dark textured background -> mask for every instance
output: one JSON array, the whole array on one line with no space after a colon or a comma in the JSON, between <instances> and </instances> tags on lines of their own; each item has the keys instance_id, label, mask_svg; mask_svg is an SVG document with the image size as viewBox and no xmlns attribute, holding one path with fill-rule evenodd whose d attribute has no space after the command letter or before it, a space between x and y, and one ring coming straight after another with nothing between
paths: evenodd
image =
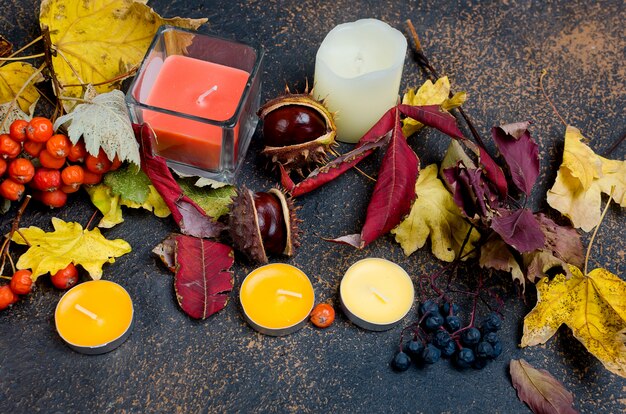
<instances>
[{"instance_id":1,"label":"dark textured background","mask_svg":"<svg viewBox=\"0 0 626 414\"><path fill-rule=\"evenodd\" d=\"M160 220L142 212L126 210L124 223L103 233L110 238L124 237L134 250L106 268L104 277L124 285L133 297L137 316L134 331L128 341L115 351L102 356L85 356L69 350L55 332L52 313L61 294L42 277L34 293L0 314L0 411L7 413L42 412L389 412L479 412L526 413L529 409L517 399L507 371L510 358L524 358L538 367L547 368L575 394L575 407L585 413L617 413L626 411L626 381L607 372L564 328L544 346L520 350L522 318L536 301L531 286L525 303L516 296L507 275L493 275L493 283L504 287L506 303L503 333L504 353L483 371L458 372L447 362L397 375L388 368L402 326L380 334L354 328L342 314L328 331L307 326L292 336L276 338L259 335L243 322L235 292L252 265L239 260L235 267L236 288L226 309L203 322L192 321L180 311L173 295L172 277L149 252L174 226L170 220ZM208 17L210 21L200 31L262 45L266 50L263 99L276 96L287 84L302 89L306 78L313 78L315 53L325 34L337 24L370 16L381 19L402 30L405 18L413 21L434 66L451 78L455 90L467 90L470 99L465 106L484 138L492 125L531 119L533 135L541 145L542 171L532 202L536 209L548 211L544 193L554 180L562 152L564 129L538 90L540 71L547 68L546 88L563 116L591 139L591 147L600 155L625 133L625 69L626 43L622 26L626 15L624 1L583 2L449 1L248 1L159 0L150 3L163 16ZM356 260L374 255L399 262L413 277L440 267L426 247L407 258L390 237L383 237L361 252L320 240L357 231L362 224L372 183L352 171L300 201L304 235L298 255L287 262L300 267L312 278L318 300L335 300L341 274ZM589 267L603 266L619 276L624 272L624 213L614 206L606 217ZM4 0L0 5L0 32L19 47L38 34L37 15L38 0ZM79 195L66 207L52 212L33 203L21 223L50 229L51 216L86 223L94 209ZM259 134L255 135L240 181L259 191L275 184L275 176L261 167ZM434 131L423 131L409 141L425 165L440 160L448 140ZM402 88L418 85L425 79L409 57L405 65ZM475 280L477 268L461 268L461 280ZM0 220L2 232L8 231L13 210ZM375 160L362 165L366 171L376 173ZM610 157L624 159L624 144Z\"/></svg>"}]
</instances>

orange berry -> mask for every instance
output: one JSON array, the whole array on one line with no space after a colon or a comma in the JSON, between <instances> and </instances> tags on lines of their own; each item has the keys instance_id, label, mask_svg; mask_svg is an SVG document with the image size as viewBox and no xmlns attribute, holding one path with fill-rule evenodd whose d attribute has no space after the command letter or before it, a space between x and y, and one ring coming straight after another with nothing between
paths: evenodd
<instances>
[{"instance_id":1,"label":"orange berry","mask_svg":"<svg viewBox=\"0 0 626 414\"><path fill-rule=\"evenodd\" d=\"M61 178L64 185L61 188L62 191L66 193L72 193L78 191L84 180L84 171L82 167L78 165L69 166L62 170L61 174Z\"/></svg>"},{"instance_id":2,"label":"orange berry","mask_svg":"<svg viewBox=\"0 0 626 414\"><path fill-rule=\"evenodd\" d=\"M11 123L9 130L9 133L12 139L18 142L23 142L27 139L26 133L26 129L29 123L28 121L24 120L16 120Z\"/></svg>"},{"instance_id":3,"label":"orange berry","mask_svg":"<svg viewBox=\"0 0 626 414\"><path fill-rule=\"evenodd\" d=\"M45 143L43 143L32 141L27 141L23 143L23 148L26 153L32 157L38 157L40 153L45 146Z\"/></svg>"},{"instance_id":4,"label":"orange berry","mask_svg":"<svg viewBox=\"0 0 626 414\"><path fill-rule=\"evenodd\" d=\"M42 166L48 168L54 169L58 169L62 168L65 164L65 158L57 158L50 153L47 149L43 149L39 154L39 160Z\"/></svg>"},{"instance_id":5,"label":"orange berry","mask_svg":"<svg viewBox=\"0 0 626 414\"><path fill-rule=\"evenodd\" d=\"M52 191L47 191L40 193L39 200L46 205L52 208L58 208L62 207L66 204L67 200L67 194L60 189Z\"/></svg>"},{"instance_id":6,"label":"orange berry","mask_svg":"<svg viewBox=\"0 0 626 414\"><path fill-rule=\"evenodd\" d=\"M42 191L53 191L60 187L61 183L61 172L55 169L43 168L37 168L31 184L35 189Z\"/></svg>"},{"instance_id":7,"label":"orange berry","mask_svg":"<svg viewBox=\"0 0 626 414\"><path fill-rule=\"evenodd\" d=\"M116 155L113 160L109 171L114 171L118 169L119 169L122 164L122 161L120 161L119 157Z\"/></svg>"},{"instance_id":8,"label":"orange berry","mask_svg":"<svg viewBox=\"0 0 626 414\"><path fill-rule=\"evenodd\" d=\"M51 137L46 143L46 148L49 153L56 158L65 158L69 153L72 144L68 137L62 134L56 134Z\"/></svg>"},{"instance_id":9,"label":"orange berry","mask_svg":"<svg viewBox=\"0 0 626 414\"><path fill-rule=\"evenodd\" d=\"M9 134L2 134L0 137L0 154L4 159L10 158L14 158L20 154L22 147L20 143L12 139Z\"/></svg>"},{"instance_id":10,"label":"orange berry","mask_svg":"<svg viewBox=\"0 0 626 414\"><path fill-rule=\"evenodd\" d=\"M25 190L25 188L23 184L16 182L10 178L6 178L0 185L0 195L8 200L15 201L21 198Z\"/></svg>"},{"instance_id":11,"label":"orange berry","mask_svg":"<svg viewBox=\"0 0 626 414\"><path fill-rule=\"evenodd\" d=\"M4 285L0 287L0 310L4 310L9 306L17 301L18 297L14 294L9 285Z\"/></svg>"},{"instance_id":12,"label":"orange berry","mask_svg":"<svg viewBox=\"0 0 626 414\"><path fill-rule=\"evenodd\" d=\"M9 176L15 181L20 183L25 184L32 180L35 172L35 168L30 160L23 158L16 158L9 163L8 172Z\"/></svg>"},{"instance_id":13,"label":"orange berry","mask_svg":"<svg viewBox=\"0 0 626 414\"><path fill-rule=\"evenodd\" d=\"M84 177L83 184L88 185L93 185L98 184L102 181L103 175L103 174L94 173L88 170L84 170Z\"/></svg>"},{"instance_id":14,"label":"orange berry","mask_svg":"<svg viewBox=\"0 0 626 414\"><path fill-rule=\"evenodd\" d=\"M97 157L95 157L89 154L86 159L85 163L85 167L91 172L99 174L103 174L109 171L112 165L112 163L101 149Z\"/></svg>"},{"instance_id":15,"label":"orange berry","mask_svg":"<svg viewBox=\"0 0 626 414\"><path fill-rule=\"evenodd\" d=\"M45 143L53 134L53 126L50 120L46 118L42 117L33 117L30 121L26 129L26 135L28 139L32 141Z\"/></svg>"},{"instance_id":16,"label":"orange berry","mask_svg":"<svg viewBox=\"0 0 626 414\"><path fill-rule=\"evenodd\" d=\"M63 290L68 289L72 287L77 284L78 278L78 272L76 268L72 262L66 267L58 271L53 275L51 277L52 284L57 288Z\"/></svg>"},{"instance_id":17,"label":"orange berry","mask_svg":"<svg viewBox=\"0 0 626 414\"><path fill-rule=\"evenodd\" d=\"M325 328L330 326L334 321L335 317L335 313L334 309L330 304L324 303L319 303L312 311L310 317L311 322L317 327L321 328Z\"/></svg>"},{"instance_id":18,"label":"orange berry","mask_svg":"<svg viewBox=\"0 0 626 414\"><path fill-rule=\"evenodd\" d=\"M71 146L67 158L72 162L76 162L80 163L84 162L87 155L87 152L85 146L84 141L80 140L77 143Z\"/></svg>"},{"instance_id":19,"label":"orange berry","mask_svg":"<svg viewBox=\"0 0 626 414\"><path fill-rule=\"evenodd\" d=\"M31 277L32 273L30 270L23 269L25 270L19 270L13 274L12 279L11 277L10 287L13 292L18 295L25 295L30 293L33 281Z\"/></svg>"}]
</instances>

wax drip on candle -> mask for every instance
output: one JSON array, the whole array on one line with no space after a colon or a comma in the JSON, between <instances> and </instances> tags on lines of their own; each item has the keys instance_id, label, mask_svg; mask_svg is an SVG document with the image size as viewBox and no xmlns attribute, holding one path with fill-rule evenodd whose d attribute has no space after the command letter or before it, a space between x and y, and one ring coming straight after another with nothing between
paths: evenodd
<instances>
[{"instance_id":1,"label":"wax drip on candle","mask_svg":"<svg viewBox=\"0 0 626 414\"><path fill-rule=\"evenodd\" d=\"M89 317L94 320L97 320L98 316L98 315L90 311L79 304L75 304L74 307L75 309Z\"/></svg>"},{"instance_id":2,"label":"wax drip on candle","mask_svg":"<svg viewBox=\"0 0 626 414\"><path fill-rule=\"evenodd\" d=\"M197 98L196 102L198 105L202 105L205 104L205 99L211 94L216 91L217 91L218 87L219 86L215 85L203 93Z\"/></svg>"},{"instance_id":3,"label":"wax drip on candle","mask_svg":"<svg viewBox=\"0 0 626 414\"><path fill-rule=\"evenodd\" d=\"M372 293L377 297L384 303L386 303L390 302L388 298L386 297L379 291L375 288L374 287L370 287L369 289L371 293Z\"/></svg>"},{"instance_id":4,"label":"wax drip on candle","mask_svg":"<svg viewBox=\"0 0 626 414\"><path fill-rule=\"evenodd\" d=\"M283 295L290 296L298 298L302 298L304 296L300 293L282 289L278 289L277 292L278 295Z\"/></svg>"}]
</instances>

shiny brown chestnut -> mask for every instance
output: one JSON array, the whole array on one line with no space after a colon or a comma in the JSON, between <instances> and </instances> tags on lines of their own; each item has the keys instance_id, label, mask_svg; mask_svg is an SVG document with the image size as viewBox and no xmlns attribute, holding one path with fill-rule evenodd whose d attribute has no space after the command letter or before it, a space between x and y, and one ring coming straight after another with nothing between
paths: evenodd
<instances>
[{"instance_id":1,"label":"shiny brown chestnut","mask_svg":"<svg viewBox=\"0 0 626 414\"><path fill-rule=\"evenodd\" d=\"M263 131L265 146L261 153L275 163L280 163L287 172L294 170L301 174L305 170L310 170L327 159L327 154L335 144L336 128L332 114L328 111L323 102L315 100L310 93L296 94L288 93L265 103L259 111L259 115L263 122Z\"/></svg>"},{"instance_id":2,"label":"shiny brown chestnut","mask_svg":"<svg viewBox=\"0 0 626 414\"><path fill-rule=\"evenodd\" d=\"M299 231L297 227L298 220L295 214L295 208L292 200L286 197L284 193L277 189L272 189L267 192L254 193L243 186L234 197L229 218L229 232L235 248L243 253L254 262L268 263L268 254L283 254L289 256L293 254L294 250L299 244L298 237Z\"/></svg>"}]
</instances>

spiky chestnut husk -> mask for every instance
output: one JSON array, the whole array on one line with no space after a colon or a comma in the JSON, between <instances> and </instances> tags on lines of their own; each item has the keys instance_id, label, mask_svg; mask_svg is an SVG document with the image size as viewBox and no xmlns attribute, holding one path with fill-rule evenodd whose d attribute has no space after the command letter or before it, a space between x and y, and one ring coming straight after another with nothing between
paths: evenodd
<instances>
[{"instance_id":1,"label":"spiky chestnut husk","mask_svg":"<svg viewBox=\"0 0 626 414\"><path fill-rule=\"evenodd\" d=\"M308 170L327 160L327 154L332 147L336 145L336 126L332 115L325 106L323 101L316 101L310 93L292 94L287 90L286 94L269 101L260 108L258 115L264 121L263 130L266 145L261 153L270 159L272 163L281 163L287 172L295 171L303 176L303 170Z\"/></svg>"},{"instance_id":2,"label":"spiky chestnut husk","mask_svg":"<svg viewBox=\"0 0 626 414\"><path fill-rule=\"evenodd\" d=\"M252 261L262 263L268 263L268 253L281 253L288 256L293 255L295 248L299 246L299 233L298 224L299 220L296 216L296 210L292 198L287 198L283 192L278 189L274 188L265 193L254 193L242 185L234 197L229 218L229 232L235 248L246 255ZM284 236L284 241L280 242L276 240L267 240L267 227L273 224L282 227L276 234ZM264 214L271 209L279 210L270 215L279 219L274 223L266 222L259 214L259 210ZM277 203L269 202L265 197L272 197ZM263 206L256 204L261 202Z\"/></svg>"}]
</instances>

